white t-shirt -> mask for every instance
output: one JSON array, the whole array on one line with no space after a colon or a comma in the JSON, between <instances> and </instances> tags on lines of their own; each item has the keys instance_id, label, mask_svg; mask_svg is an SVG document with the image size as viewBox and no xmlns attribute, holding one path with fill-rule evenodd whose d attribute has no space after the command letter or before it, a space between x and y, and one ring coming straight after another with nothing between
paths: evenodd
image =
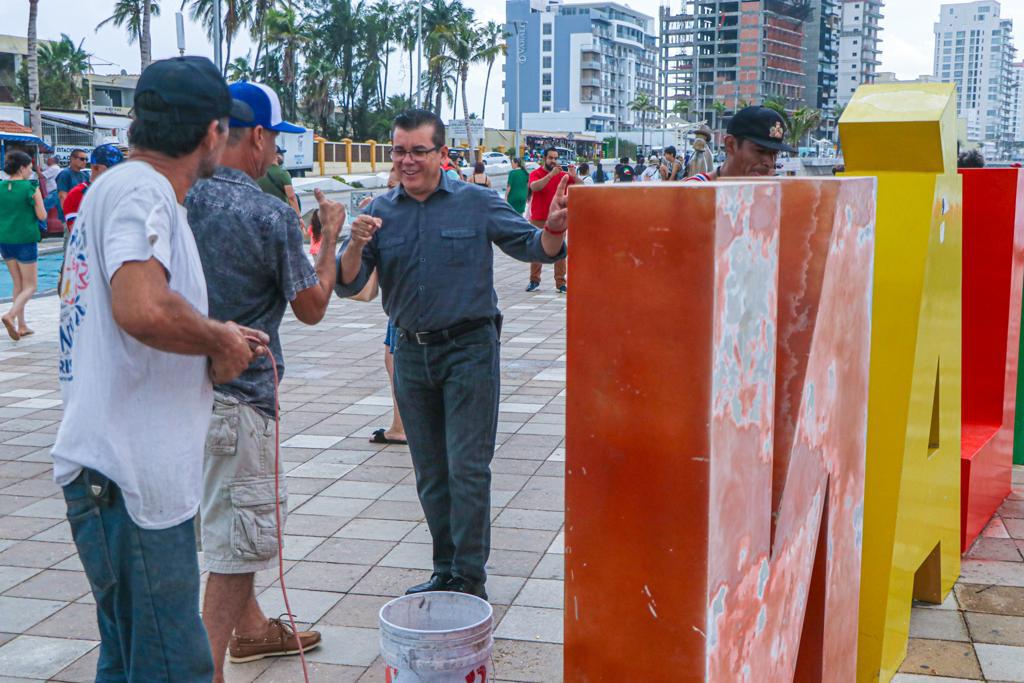
<instances>
[{"instance_id":1,"label":"white t-shirt","mask_svg":"<svg viewBox=\"0 0 1024 683\"><path fill-rule=\"evenodd\" d=\"M68 243L61 299L59 374L65 411L53 450L55 482L63 487L75 479L83 466L95 469L114 481L122 490L128 512L138 526L149 529L162 529L180 524L196 514L201 495L204 444L212 409L212 390L205 357L166 353L144 345L121 329L113 319L110 280L123 263L156 258L167 271L170 286L205 316L207 309L207 291L202 266L187 217L168 180L145 162L129 161L107 171L89 189Z\"/></svg>"},{"instance_id":2,"label":"white t-shirt","mask_svg":"<svg viewBox=\"0 0 1024 683\"><path fill-rule=\"evenodd\" d=\"M48 192L55 190L54 182L57 176L62 170L60 166L56 164L46 166L42 173L42 174L46 180Z\"/></svg>"}]
</instances>

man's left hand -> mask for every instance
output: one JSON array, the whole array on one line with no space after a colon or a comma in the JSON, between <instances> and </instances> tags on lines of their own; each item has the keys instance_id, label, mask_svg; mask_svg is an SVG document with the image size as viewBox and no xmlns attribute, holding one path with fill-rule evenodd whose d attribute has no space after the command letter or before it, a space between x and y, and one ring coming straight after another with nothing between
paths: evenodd
<instances>
[{"instance_id":1,"label":"man's left hand","mask_svg":"<svg viewBox=\"0 0 1024 683\"><path fill-rule=\"evenodd\" d=\"M565 176L560 181L551 204L547 224L550 232L559 233L567 230L568 224L568 195L567 190L570 180L569 176Z\"/></svg>"}]
</instances>

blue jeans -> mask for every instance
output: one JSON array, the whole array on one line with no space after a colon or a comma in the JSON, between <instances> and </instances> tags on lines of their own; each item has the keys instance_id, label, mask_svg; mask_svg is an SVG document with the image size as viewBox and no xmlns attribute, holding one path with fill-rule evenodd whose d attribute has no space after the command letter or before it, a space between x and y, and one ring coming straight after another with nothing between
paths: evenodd
<instances>
[{"instance_id":1,"label":"blue jeans","mask_svg":"<svg viewBox=\"0 0 1024 683\"><path fill-rule=\"evenodd\" d=\"M193 519L162 531L143 529L134 523L126 510L122 494L116 484L94 470L86 469L63 490L73 537L95 599L101 641L96 683L118 682L147 683L207 683L213 678L213 664L206 632L199 614L199 576Z\"/></svg>"},{"instance_id":2,"label":"blue jeans","mask_svg":"<svg viewBox=\"0 0 1024 683\"><path fill-rule=\"evenodd\" d=\"M400 332L395 356L395 394L406 432L415 472L418 495L432 536L434 572L454 574L481 583L486 580L485 567L490 551L490 465L495 448L500 382L499 366L500 348L497 325L487 325L440 344L423 347Z\"/></svg>"}]
</instances>

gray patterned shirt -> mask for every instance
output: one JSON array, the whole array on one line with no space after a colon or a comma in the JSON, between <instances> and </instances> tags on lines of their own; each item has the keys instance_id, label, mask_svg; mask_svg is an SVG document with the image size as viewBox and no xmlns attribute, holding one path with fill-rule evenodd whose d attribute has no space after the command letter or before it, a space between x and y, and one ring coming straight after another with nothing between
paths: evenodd
<instances>
[{"instance_id":1,"label":"gray patterned shirt","mask_svg":"<svg viewBox=\"0 0 1024 683\"><path fill-rule=\"evenodd\" d=\"M400 186L376 198L365 212L382 220L381 227L364 249L360 273L350 285L341 284L340 254L336 293L344 298L360 292L375 268L379 269L383 308L396 326L414 332L437 331L465 321L496 316L499 312L493 284L493 244L513 258L526 262L552 263L566 257L565 244L556 258L549 257L544 251L541 241L542 234L493 190L450 179L442 173L438 188L423 203L413 199Z\"/></svg>"},{"instance_id":2,"label":"gray patterned shirt","mask_svg":"<svg viewBox=\"0 0 1024 683\"><path fill-rule=\"evenodd\" d=\"M253 178L233 168L219 167L212 178L198 182L188 193L185 204L205 273L209 297L209 317L265 331L270 337L270 347L283 379L284 363L278 331L286 306L303 290L318 284L318 278L306 254L298 218L292 208L272 195L264 193ZM273 371L269 359L264 357L254 362L241 376L229 383L216 386L216 390L232 395L268 416L275 415Z\"/></svg>"}]
</instances>

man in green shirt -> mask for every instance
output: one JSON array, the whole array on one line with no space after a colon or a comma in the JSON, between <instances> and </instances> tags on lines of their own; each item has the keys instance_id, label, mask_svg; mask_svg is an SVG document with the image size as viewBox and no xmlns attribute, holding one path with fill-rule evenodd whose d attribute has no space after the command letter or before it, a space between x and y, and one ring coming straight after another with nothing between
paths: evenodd
<instances>
[{"instance_id":1,"label":"man in green shirt","mask_svg":"<svg viewBox=\"0 0 1024 683\"><path fill-rule=\"evenodd\" d=\"M529 174L522 167L522 161L518 158L513 158L511 161L513 169L508 173L506 192L506 199L513 208L520 214L524 214L528 197Z\"/></svg>"},{"instance_id":2,"label":"man in green shirt","mask_svg":"<svg viewBox=\"0 0 1024 683\"><path fill-rule=\"evenodd\" d=\"M269 168L264 176L257 181L260 187L264 192L277 197L282 201L290 205L302 221L302 215L299 204L292 185L292 179L290 175L282 166L286 149L277 146L277 162Z\"/></svg>"}]
</instances>

